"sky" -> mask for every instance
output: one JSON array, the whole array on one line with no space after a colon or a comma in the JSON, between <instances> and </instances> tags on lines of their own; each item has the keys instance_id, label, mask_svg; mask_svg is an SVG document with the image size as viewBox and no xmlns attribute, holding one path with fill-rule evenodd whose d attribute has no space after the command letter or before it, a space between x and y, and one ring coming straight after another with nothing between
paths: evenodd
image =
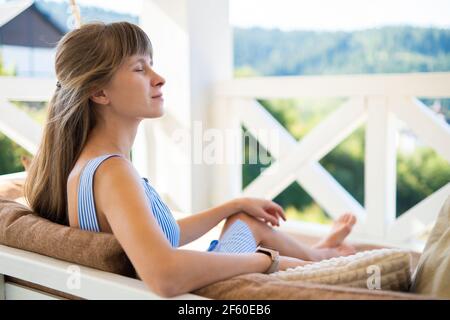
<instances>
[{"instance_id":1,"label":"sky","mask_svg":"<svg viewBox=\"0 0 450 320\"><path fill-rule=\"evenodd\" d=\"M306 0L230 0L230 21L233 26L247 27L258 26L268 28L278 28L282 30L356 30L391 25L405 24L426 27L431 26L445 28L450 28L450 0ZM93 5L112 10L134 14L138 15L142 4L142 0L76 0L80 5Z\"/></svg>"}]
</instances>

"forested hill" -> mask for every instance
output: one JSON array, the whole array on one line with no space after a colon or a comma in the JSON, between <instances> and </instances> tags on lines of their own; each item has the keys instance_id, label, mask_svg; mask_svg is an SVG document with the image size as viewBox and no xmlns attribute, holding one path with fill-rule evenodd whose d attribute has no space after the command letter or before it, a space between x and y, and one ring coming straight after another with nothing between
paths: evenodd
<instances>
[{"instance_id":1,"label":"forested hill","mask_svg":"<svg viewBox=\"0 0 450 320\"><path fill-rule=\"evenodd\" d=\"M408 72L450 71L450 29L424 28L406 26L402 27L386 27L361 31L343 32L295 31L286 32L277 29L247 28L233 28L234 38L234 56L235 68L249 67L258 74L263 75L339 74L360 73L385 73ZM101 8L81 5L80 9L83 21L101 20L107 22L126 20L138 24L137 16L106 10ZM45 0L37 0L36 4L54 21L63 28L67 28L66 24L70 9L67 2L57 2Z\"/></svg>"},{"instance_id":2,"label":"forested hill","mask_svg":"<svg viewBox=\"0 0 450 320\"><path fill-rule=\"evenodd\" d=\"M359 31L347 32L283 31L276 29L269 30L258 28L243 29L239 28L234 28L234 62L236 68L248 66L261 75L296 75L321 74L387 73L420 72L450 71L450 29L424 28L404 26L400 27L387 27Z\"/></svg>"}]
</instances>

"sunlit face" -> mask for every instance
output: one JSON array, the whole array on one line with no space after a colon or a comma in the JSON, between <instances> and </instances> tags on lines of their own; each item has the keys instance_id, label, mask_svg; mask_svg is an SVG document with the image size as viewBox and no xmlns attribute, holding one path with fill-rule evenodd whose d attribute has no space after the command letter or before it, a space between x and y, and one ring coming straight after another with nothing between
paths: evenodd
<instances>
[{"instance_id":1,"label":"sunlit face","mask_svg":"<svg viewBox=\"0 0 450 320\"><path fill-rule=\"evenodd\" d=\"M155 72L152 67L153 62L149 56L143 55L135 55L126 59L114 75L107 87L103 90L108 102L107 106L117 113L121 115L138 119L147 118L156 118L162 116L164 112L163 107L162 87L165 83L165 79Z\"/></svg>"}]
</instances>

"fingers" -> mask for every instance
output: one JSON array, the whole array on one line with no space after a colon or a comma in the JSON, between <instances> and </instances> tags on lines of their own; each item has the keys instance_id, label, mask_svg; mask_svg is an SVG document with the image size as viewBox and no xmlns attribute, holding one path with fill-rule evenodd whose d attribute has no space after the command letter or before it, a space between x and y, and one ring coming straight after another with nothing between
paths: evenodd
<instances>
[{"instance_id":1,"label":"fingers","mask_svg":"<svg viewBox=\"0 0 450 320\"><path fill-rule=\"evenodd\" d=\"M277 203L273 202L274 205L276 209L277 214L285 221L286 221L286 218L283 208L279 205Z\"/></svg>"},{"instance_id":2,"label":"fingers","mask_svg":"<svg viewBox=\"0 0 450 320\"><path fill-rule=\"evenodd\" d=\"M257 216L263 219L266 223L270 222L272 226L280 226L279 222L279 218L284 219L282 220L286 221L286 217L283 209L281 206L274 202L269 200L257 199L259 201L263 200L258 205L256 209L259 212L251 215Z\"/></svg>"},{"instance_id":3,"label":"fingers","mask_svg":"<svg viewBox=\"0 0 450 320\"><path fill-rule=\"evenodd\" d=\"M276 203L272 201L269 201L269 208L272 210L269 210L269 213L274 214L275 214L280 217L285 221L286 221L286 217L284 211L282 207ZM274 213L273 212L274 210Z\"/></svg>"},{"instance_id":4,"label":"fingers","mask_svg":"<svg viewBox=\"0 0 450 320\"><path fill-rule=\"evenodd\" d=\"M273 227L274 226L279 226L279 224L278 217L275 217L269 214L267 215L268 217L268 222L269 220Z\"/></svg>"},{"instance_id":5,"label":"fingers","mask_svg":"<svg viewBox=\"0 0 450 320\"><path fill-rule=\"evenodd\" d=\"M261 209L261 215L264 219L266 222L270 222L274 227L276 225L279 226L278 218L277 217L270 214L265 211L266 210Z\"/></svg>"}]
</instances>

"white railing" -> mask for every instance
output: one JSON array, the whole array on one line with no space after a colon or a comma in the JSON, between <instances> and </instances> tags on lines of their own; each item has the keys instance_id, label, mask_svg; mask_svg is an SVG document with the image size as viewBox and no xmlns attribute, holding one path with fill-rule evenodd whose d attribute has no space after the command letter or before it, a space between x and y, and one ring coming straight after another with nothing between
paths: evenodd
<instances>
[{"instance_id":1,"label":"white railing","mask_svg":"<svg viewBox=\"0 0 450 320\"><path fill-rule=\"evenodd\" d=\"M42 130L41 126L32 119L28 114L21 110L11 103L11 101L48 101L50 98L55 87L56 81L52 79L48 79L12 77L0 77L0 131L34 155L41 139Z\"/></svg>"},{"instance_id":2,"label":"white railing","mask_svg":"<svg viewBox=\"0 0 450 320\"><path fill-rule=\"evenodd\" d=\"M450 162L450 127L415 97L450 97L450 73L428 73L424 74L332 76L270 77L237 79L218 84L214 90L214 106L209 109L211 122L208 126L223 130L230 129L240 132L242 123L277 160L244 190L242 190L241 163L218 164L208 168L212 183L210 190L210 202L215 204L232 197L242 195L273 198L296 180L326 212L335 217L345 211L353 211L360 219L351 238L360 241L409 247L416 246L415 237L433 223L440 207L450 192L450 182L396 219L396 169L395 118L401 119L416 133L418 137ZM42 129L24 113L11 104L10 100L31 101L47 101L54 90L55 81L51 79L0 77L0 130L32 153L36 150ZM258 103L255 99L290 98L296 97L348 97L347 101L298 142ZM317 162L364 122L366 123L365 190L365 205L361 205ZM330 227L289 221L282 225L283 230L321 235ZM271 137L257 134L258 130L275 131L280 139L279 148L271 149L269 141ZM236 143L227 145L224 153L239 154L242 150L241 138Z\"/></svg>"},{"instance_id":3,"label":"white railing","mask_svg":"<svg viewBox=\"0 0 450 320\"><path fill-rule=\"evenodd\" d=\"M431 97L435 98L450 97L450 73L429 73L421 74L363 75L241 78L218 84L215 89L215 106L213 110L214 125L224 130L241 130L242 124L257 138L259 142L277 160L242 191L240 178L241 168L239 164L220 165L213 196L217 202L240 194L272 199L296 180L328 214L335 217L346 211L351 211L357 215L359 221L351 238L359 241L421 249L423 243L417 241L417 236L434 222L441 206L450 192L450 182L422 201L396 219L396 145L395 118L403 120L418 137L450 162L450 127L415 97ZM301 141L297 142L255 99L296 98L301 97L348 97L348 101L309 132ZM365 205L361 205L317 162L364 122L366 122L365 151ZM319 235L327 232L329 228L294 222L283 224L285 230ZM271 148L268 135L258 135L261 130L268 132L276 131L280 141L276 148ZM241 145L240 140L231 145ZM231 185L227 185L222 181L228 181Z\"/></svg>"}]
</instances>

